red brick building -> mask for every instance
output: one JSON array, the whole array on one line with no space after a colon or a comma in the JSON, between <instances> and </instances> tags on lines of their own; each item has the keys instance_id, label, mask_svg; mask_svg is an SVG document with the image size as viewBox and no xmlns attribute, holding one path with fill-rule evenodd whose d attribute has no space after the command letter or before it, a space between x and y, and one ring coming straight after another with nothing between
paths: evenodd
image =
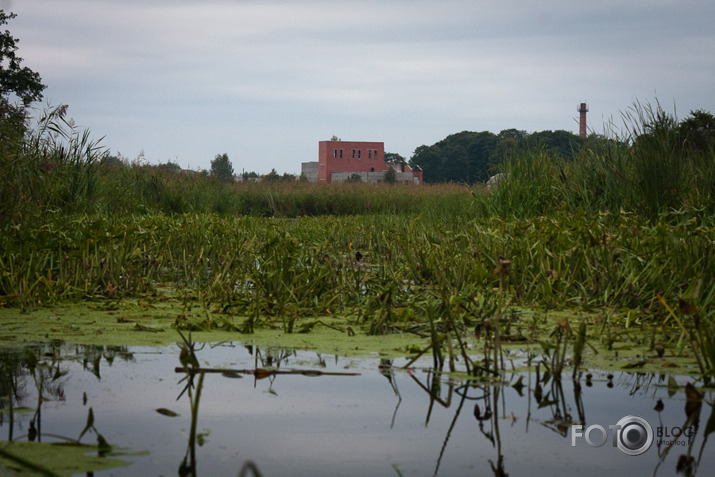
<instances>
[{"instance_id":1,"label":"red brick building","mask_svg":"<svg viewBox=\"0 0 715 477\"><path fill-rule=\"evenodd\" d=\"M384 142L324 141L320 141L317 180L328 182L342 182L357 172L364 182L378 182L384 179L384 174L391 167L396 169L398 182L422 183L422 172L412 170L409 166L389 165L385 163Z\"/></svg>"},{"instance_id":2,"label":"red brick building","mask_svg":"<svg viewBox=\"0 0 715 477\"><path fill-rule=\"evenodd\" d=\"M332 182L332 173L337 172L387 172L387 166L384 161L384 143L380 142L323 141L319 141L319 181Z\"/></svg>"}]
</instances>

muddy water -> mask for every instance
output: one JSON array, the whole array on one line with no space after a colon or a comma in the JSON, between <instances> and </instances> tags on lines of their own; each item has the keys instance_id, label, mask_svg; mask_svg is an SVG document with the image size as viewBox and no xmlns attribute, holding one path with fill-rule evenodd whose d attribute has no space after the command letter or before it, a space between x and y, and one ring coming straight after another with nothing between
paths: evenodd
<instances>
[{"instance_id":1,"label":"muddy water","mask_svg":"<svg viewBox=\"0 0 715 477\"><path fill-rule=\"evenodd\" d=\"M90 407L94 416L93 429L83 435L82 442L95 444L97 432L120 452L113 456L129 465L94 472L94 475L177 475L181 467L195 470L197 476L238 475L243 468L251 476L251 465L263 475L407 475L515 475L675 475L678 468L682 474L712 475L715 465L714 444L703 439L715 423L712 414L713 391L706 391L699 409L690 408L691 421L686 422L686 395L682 386L693 378L675 378L629 373L593 373L590 382L584 376L576 387L569 378L560 384L535 373L508 375L505 384L454 380L430 372L428 360L401 371L405 361L374 358L343 358L312 353L245 347L237 343L222 343L196 348L202 368L307 370L360 374L355 376L283 374L257 379L251 374L237 375L206 374L201 387L193 452L189 449L192 415L184 372L174 372L179 363L179 347L97 347L62 345L2 351L0 440L28 441L28 434L44 443L60 440L60 436L76 439L86 426ZM642 455L632 456L613 446L610 427L629 414L647 419L653 432L653 444ZM596 424L606 431L606 444L592 448L583 437L574 437L573 423L583 424L583 433ZM600 430L595 427L588 433L591 442L600 443ZM192 395L196 398L198 377L194 377ZM61 461L44 464L61 470ZM179 414L173 418L157 408ZM11 472L0 464L0 474ZM686 434L673 437L682 428Z\"/></svg>"}]
</instances>

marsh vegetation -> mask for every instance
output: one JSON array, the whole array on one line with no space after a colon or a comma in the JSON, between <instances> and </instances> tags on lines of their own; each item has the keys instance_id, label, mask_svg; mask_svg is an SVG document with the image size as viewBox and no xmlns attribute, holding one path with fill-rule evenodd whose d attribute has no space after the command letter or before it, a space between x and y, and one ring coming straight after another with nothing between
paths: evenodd
<instances>
[{"instance_id":1,"label":"marsh vegetation","mask_svg":"<svg viewBox=\"0 0 715 477\"><path fill-rule=\"evenodd\" d=\"M226 457L224 443L235 441L236 429L271 439L316 425L315 402L321 396L321 413L335 405L341 421L353 422L342 406L381 395L355 400L356 392L332 394L323 386L296 381L279 391L304 389L309 402L279 401L279 407L303 406L309 421L281 413L280 424L258 410L267 399L243 394L237 409L260 416L260 426L223 426L198 416L214 414L238 390L221 386L216 378L248 376L270 396L277 396L276 379L356 380L359 390L375 376L397 403L383 415L391 431L372 440L416 435L410 425L400 427L403 397L409 410L408 386L428 397L423 459L387 457L370 465L382 473L389 464L398 475L419 474L422 467L449 474L475 465L471 448L451 454L474 440L474 429L460 431L470 406L480 434L493 448L479 456L497 476L534 462L510 455L535 443L528 424L536 423L540 438L554 437L548 452L563 446L572 424L586 424L587 389L624 387L624 395L649 394L636 405L652 421L694 430L685 448L659 443L652 464L693 475L710 461L703 450L715 422L712 412L699 433L700 409L708 410L712 394L707 388L715 370L713 150L669 143L681 167L664 195L651 193L663 187L659 173L648 170L643 148L664 147L659 141L643 142L642 135L585 151L572 161L531 150L512 155L498 167L504 178L496 187L456 184L407 187L384 184L228 183L167 168L112 162L86 133L77 131L61 110L52 110L19 147L3 155L0 256L0 335L7 344L25 342L21 351L3 351L0 391L10 436L0 447L4 466L56 474L75 464L85 470L112 467L116 474L129 459L128 475L140 468L162 471L179 466L180 475L198 475L202 468L251 476L283 465L266 454L267 441L238 440L246 458ZM70 385L58 350L73 346L83 370L121 383L131 374L148 397L148 383L155 383L160 402L131 421L131 412L99 391L85 392L85 380ZM252 355L253 365L235 367L235 352L212 367L200 342L243 342ZM311 474L329 464L357 475L364 474L367 462L305 451L290 462L314 455L315 467L298 466ZM151 345L149 354L173 359L154 373L113 363L133 362L135 344ZM52 432L54 414L47 401L73 410L70 432ZM137 425L144 429L148 412L163 419L150 439L135 441ZM167 387L166 378L173 368L187 379ZM32 382L37 387L35 407L22 397ZM317 360L301 358L291 348L316 350ZM677 401L685 390L685 422ZM559 464L589 453L564 454ZM71 441L66 448L51 443L55 438ZM72 451L97 454L78 460ZM65 406L66 388L76 394ZM148 448L159 465L142 455ZM682 137L666 127L667 137ZM657 109L651 121L663 120ZM181 347L155 348L174 342ZM594 395L596 402L613 397Z\"/></svg>"},{"instance_id":2,"label":"marsh vegetation","mask_svg":"<svg viewBox=\"0 0 715 477\"><path fill-rule=\"evenodd\" d=\"M225 330L248 334L263 327L279 328L286 333L305 333L326 323L347 335L409 333L425 338L437 368L464 359L470 373L498 373L500 343L517 340L541 344L561 357L550 362L560 370L569 347L586 353L600 343L610 350L617 341L639 349L642 358L690 355L706 383L714 370L715 228L713 197L715 174L712 140L694 139L697 128L686 129L658 106L636 104L625 116L631 128L626 136L598 143L569 161L539 150L516 151L497 167L506 177L494 188L451 184L422 187L356 184L329 185L304 183L234 184L165 168L109 161L103 149L66 119L64 108L51 109L15 148L3 154L0 305L28 311L58 303L164 299L177 300L185 310L201 309L199 316L177 312L173 326L180 330ZM487 342L481 364L470 358L466 338L474 335ZM573 318L553 320L554 312L567 309Z\"/></svg>"}]
</instances>

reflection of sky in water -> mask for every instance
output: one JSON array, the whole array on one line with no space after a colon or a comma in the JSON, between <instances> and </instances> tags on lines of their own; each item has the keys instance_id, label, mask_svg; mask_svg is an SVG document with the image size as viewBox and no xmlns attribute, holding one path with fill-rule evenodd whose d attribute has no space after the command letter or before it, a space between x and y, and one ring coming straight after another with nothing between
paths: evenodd
<instances>
[{"instance_id":1,"label":"reflection of sky in water","mask_svg":"<svg viewBox=\"0 0 715 477\"><path fill-rule=\"evenodd\" d=\"M404 475L433 475L439 460L439 476L491 474L489 459L496 464L498 451L481 431L473 413L476 402L484 413L486 401L472 399L484 394L484 389L470 388L465 401L445 379L440 396L450 407L434 402L427 426L430 397L414 380L427 384L427 372L417 367L412 375L396 370L393 378L401 398L401 402L387 378L378 372L379 360L338 359L300 352L281 361L281 368L304 368L362 373L359 377L283 375L257 381L250 375L237 380L211 374L206 376L200 404L198 433L208 433L205 444L197 449L199 475L237 475L244 461L253 460L264 475L398 475L392 466L396 465ZM99 379L75 361L62 364L71 373L63 379L65 401L51 401L42 405L42 433L77 437L85 424L89 405L94 411L96 427L110 443L136 451L148 450L150 455L130 457L134 464L124 469L113 469L110 475L174 475L185 454L191 420L187 395L175 401L183 387L182 374L173 372L178 363L178 347L158 349L135 348L131 363L117 357L111 365L102 359ZM505 470L511 475L596 475L651 474L658 461L655 445L644 455L632 458L607 444L600 448L590 448L582 439L572 448L570 432L563 436L553 430L554 406L539 408L524 388L523 398L510 386L498 394L500 438ZM644 417L655 427L659 416L653 409L658 399L664 399L663 423L670 426L683 425L685 398L682 391L669 400L665 380L643 377L640 388L635 375L616 374L613 388L608 388L605 376L597 375L592 387L583 387L582 402L587 424L611 425L629 413ZM256 358L241 346L223 345L197 351L202 367L253 369ZM572 384L569 378L563 382L563 411L579 419ZM682 447L673 449L657 475L674 475L678 455L687 451ZM715 466L715 453L705 451L699 475L709 475ZM702 433L712 408L704 404L694 455L699 451ZM13 433L16 437L27 433L29 414L20 414ZM25 385L28 396L22 404L32 408L36 399L31 378ZM182 414L176 418L165 417L154 411L164 407ZM7 439L7 421L0 428L0 437ZM484 431L491 431L491 423L485 420ZM276 358L286 353L273 349ZM267 352L261 349L259 357L265 359ZM85 391L88 399L86 407L82 403ZM492 392L501 388L487 387Z\"/></svg>"}]
</instances>

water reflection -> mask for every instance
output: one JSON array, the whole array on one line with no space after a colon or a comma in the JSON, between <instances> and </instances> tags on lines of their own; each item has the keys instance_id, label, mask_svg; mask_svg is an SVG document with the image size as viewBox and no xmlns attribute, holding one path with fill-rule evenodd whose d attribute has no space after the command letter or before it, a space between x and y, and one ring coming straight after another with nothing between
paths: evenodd
<instances>
[{"instance_id":1,"label":"water reflection","mask_svg":"<svg viewBox=\"0 0 715 477\"><path fill-rule=\"evenodd\" d=\"M715 429L711 392L682 387L692 379L630 373L590 373L575 381L556 378L536 366L533 372L479 380L457 380L431 369L429 358L402 370L408 360L356 359L228 343L197 346L188 339L179 346L163 348L124 348L46 344L17 349L0 349L0 430L7 441L54 441L59 436L75 436L85 427L90 406L101 425L102 434L110 444L147 455L129 455L130 467L113 469L112 475L239 475L390 475L552 475L569 471L585 475L643 472L644 467L655 475L709 475L715 467L715 453L706 451L708 437ZM651 448L640 456L628 456L610 444L592 448L582 437L572 446L572 425L608 427L627 415L643 416L657 433Z\"/></svg>"},{"instance_id":2,"label":"water reflection","mask_svg":"<svg viewBox=\"0 0 715 477\"><path fill-rule=\"evenodd\" d=\"M40 345L28 345L21 348L0 348L0 412L0 427L7 427L7 441L15 440L15 412L26 414L31 410L26 437L28 441L42 442L42 408L44 402L62 402L66 401L65 390L66 376L69 372L68 365L71 361L81 363L82 369L91 372L99 381L101 377L100 371L102 360L110 367L117 357L128 362L133 359L132 354L127 347L105 346L88 346L52 343Z\"/></svg>"}]
</instances>

